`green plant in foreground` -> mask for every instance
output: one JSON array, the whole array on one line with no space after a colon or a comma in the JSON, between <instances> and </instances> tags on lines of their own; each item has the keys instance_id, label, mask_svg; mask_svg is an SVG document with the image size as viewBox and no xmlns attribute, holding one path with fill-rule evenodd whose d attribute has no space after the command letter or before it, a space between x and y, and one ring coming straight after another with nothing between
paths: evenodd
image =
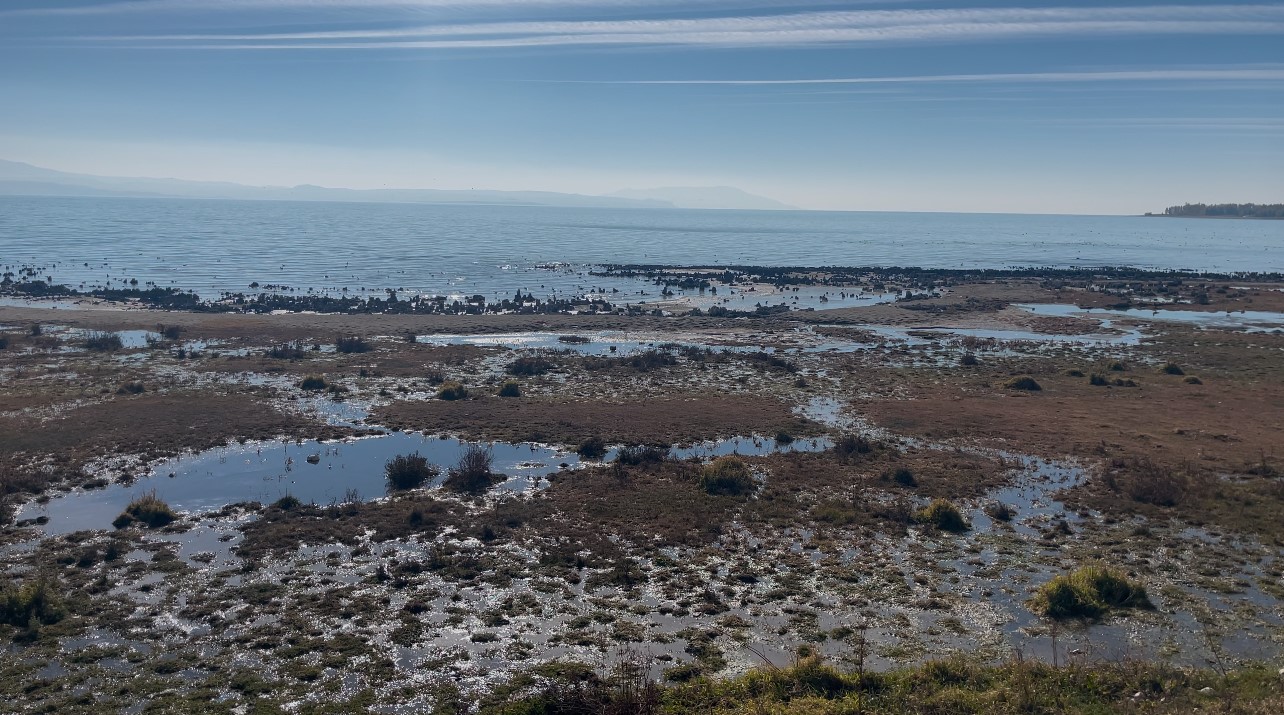
<instances>
[{"instance_id":1,"label":"green plant in foreground","mask_svg":"<svg viewBox=\"0 0 1284 715\"><path fill-rule=\"evenodd\" d=\"M438 399L449 401L464 399L468 396L468 390L463 384L457 381L445 381L440 387L437 393Z\"/></svg>"},{"instance_id":2,"label":"green plant in foreground","mask_svg":"<svg viewBox=\"0 0 1284 715\"><path fill-rule=\"evenodd\" d=\"M950 501L938 498L926 507L916 512L913 518L919 523L934 526L940 530L955 533L960 533L971 529L970 525L966 522L958 508Z\"/></svg>"},{"instance_id":3,"label":"green plant in foreground","mask_svg":"<svg viewBox=\"0 0 1284 715\"><path fill-rule=\"evenodd\" d=\"M740 495L752 492L755 487L753 476L747 464L738 457L730 456L718 457L700 470L700 484L703 489L710 494Z\"/></svg>"},{"instance_id":4,"label":"green plant in foreground","mask_svg":"<svg viewBox=\"0 0 1284 715\"><path fill-rule=\"evenodd\" d=\"M1120 571L1102 566L1084 566L1070 573L1057 576L1039 588L1029 605L1033 612L1057 620L1075 618L1096 619L1113 609L1134 608L1152 608L1144 587L1132 581Z\"/></svg>"},{"instance_id":5,"label":"green plant in foreground","mask_svg":"<svg viewBox=\"0 0 1284 715\"><path fill-rule=\"evenodd\" d=\"M124 528L136 522L148 527L155 528L162 527L176 520L177 516L167 503L160 499L154 491L135 498L128 504L123 512L112 522L115 528Z\"/></svg>"},{"instance_id":6,"label":"green plant in foreground","mask_svg":"<svg viewBox=\"0 0 1284 715\"><path fill-rule=\"evenodd\" d=\"M47 625L58 622L66 615L66 610L58 592L57 584L51 579L44 576L29 579L20 585L16 582L8 583L0 593L0 623L6 624L21 628L33 625Z\"/></svg>"}]
</instances>

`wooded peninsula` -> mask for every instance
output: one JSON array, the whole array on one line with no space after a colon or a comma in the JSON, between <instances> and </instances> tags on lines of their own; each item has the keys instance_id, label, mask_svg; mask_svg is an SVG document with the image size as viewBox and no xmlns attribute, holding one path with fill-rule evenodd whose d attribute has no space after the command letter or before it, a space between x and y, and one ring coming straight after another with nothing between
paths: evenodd
<instances>
[{"instance_id":1,"label":"wooded peninsula","mask_svg":"<svg viewBox=\"0 0 1284 715\"><path fill-rule=\"evenodd\" d=\"M1193 204L1187 203L1180 206L1167 207L1162 214L1147 213L1146 216L1164 216L1210 218L1244 218L1277 219L1284 218L1284 204L1214 204L1210 205L1201 203Z\"/></svg>"}]
</instances>

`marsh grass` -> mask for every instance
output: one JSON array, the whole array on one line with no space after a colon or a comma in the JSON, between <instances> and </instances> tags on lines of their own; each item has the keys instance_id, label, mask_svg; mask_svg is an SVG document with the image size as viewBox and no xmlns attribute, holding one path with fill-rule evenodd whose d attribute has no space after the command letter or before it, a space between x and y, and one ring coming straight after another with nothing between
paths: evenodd
<instances>
[{"instance_id":1,"label":"marsh grass","mask_svg":"<svg viewBox=\"0 0 1284 715\"><path fill-rule=\"evenodd\" d=\"M1027 375L1013 377L1003 383L1003 387L1007 389L1027 391L1038 391L1043 390L1041 386L1034 378Z\"/></svg>"},{"instance_id":2,"label":"marsh grass","mask_svg":"<svg viewBox=\"0 0 1284 715\"><path fill-rule=\"evenodd\" d=\"M121 529L136 523L152 528L159 528L167 525L178 519L176 514L169 505L158 497L154 490L135 498L128 504L123 512L112 522L114 527Z\"/></svg>"},{"instance_id":3,"label":"marsh grass","mask_svg":"<svg viewBox=\"0 0 1284 715\"><path fill-rule=\"evenodd\" d=\"M497 393L499 397L515 398L521 396L521 391L520 384L514 380L506 380L501 386Z\"/></svg>"},{"instance_id":4,"label":"marsh grass","mask_svg":"<svg viewBox=\"0 0 1284 715\"><path fill-rule=\"evenodd\" d=\"M724 456L714 460L701 468L699 480L701 486L708 494L736 496L751 493L756 488L753 476L748 466L742 459L732 456Z\"/></svg>"},{"instance_id":5,"label":"marsh grass","mask_svg":"<svg viewBox=\"0 0 1284 715\"><path fill-rule=\"evenodd\" d=\"M415 488L434 478L439 474L439 470L429 464L427 458L415 452L409 454L399 455L387 461L384 468L386 478L391 489L403 490Z\"/></svg>"},{"instance_id":6,"label":"marsh grass","mask_svg":"<svg viewBox=\"0 0 1284 715\"><path fill-rule=\"evenodd\" d=\"M950 501L938 498L926 507L915 512L914 519L918 523L931 526L943 531L954 533L961 533L967 531L971 528L958 508Z\"/></svg>"},{"instance_id":7,"label":"marsh grass","mask_svg":"<svg viewBox=\"0 0 1284 715\"><path fill-rule=\"evenodd\" d=\"M469 393L466 387L461 382L448 380L442 383L437 392L437 398L446 401L453 401L467 398Z\"/></svg>"},{"instance_id":8,"label":"marsh grass","mask_svg":"<svg viewBox=\"0 0 1284 715\"><path fill-rule=\"evenodd\" d=\"M1084 566L1070 573L1059 575L1041 586L1029 604L1032 611L1046 617L1058 620L1078 618L1083 619L1096 619L1113 609L1140 608L1153 608L1144 587L1132 581L1122 572L1102 566Z\"/></svg>"},{"instance_id":9,"label":"marsh grass","mask_svg":"<svg viewBox=\"0 0 1284 715\"><path fill-rule=\"evenodd\" d=\"M99 352L113 352L123 349L123 342L119 334L111 332L100 332L96 331L88 334L84 341L84 347L89 350Z\"/></svg>"}]
</instances>

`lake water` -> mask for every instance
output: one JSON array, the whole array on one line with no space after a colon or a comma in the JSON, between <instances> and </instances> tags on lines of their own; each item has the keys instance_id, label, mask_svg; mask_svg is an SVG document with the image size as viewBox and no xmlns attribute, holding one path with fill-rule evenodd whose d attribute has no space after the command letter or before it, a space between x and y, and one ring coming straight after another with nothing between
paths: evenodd
<instances>
[{"instance_id":1,"label":"lake water","mask_svg":"<svg viewBox=\"0 0 1284 715\"><path fill-rule=\"evenodd\" d=\"M53 280L75 286L124 285L129 279L194 290L206 297L249 290L250 283L287 286L297 292L380 294L386 289L425 294L507 296L520 289L541 296L578 294L605 288L612 303L643 299L638 281L589 277L588 267L602 263L893 266L948 268L1137 266L1142 268L1284 272L1284 221L1219 220L1041 215L561 208L500 206L25 197L0 197L0 265L40 265Z\"/></svg>"}]
</instances>

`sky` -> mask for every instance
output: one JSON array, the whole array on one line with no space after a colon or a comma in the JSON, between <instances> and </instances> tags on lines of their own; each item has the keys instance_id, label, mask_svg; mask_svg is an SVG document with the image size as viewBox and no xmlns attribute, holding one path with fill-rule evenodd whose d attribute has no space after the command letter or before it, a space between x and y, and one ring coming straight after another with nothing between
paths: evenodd
<instances>
[{"instance_id":1,"label":"sky","mask_svg":"<svg viewBox=\"0 0 1284 715\"><path fill-rule=\"evenodd\" d=\"M749 0L0 0L0 157L78 173L231 181L256 185L536 190L599 194L626 188L730 185L807 209L1135 214L1185 202L1284 202L1284 3L875 0L850 2Z\"/></svg>"}]
</instances>

